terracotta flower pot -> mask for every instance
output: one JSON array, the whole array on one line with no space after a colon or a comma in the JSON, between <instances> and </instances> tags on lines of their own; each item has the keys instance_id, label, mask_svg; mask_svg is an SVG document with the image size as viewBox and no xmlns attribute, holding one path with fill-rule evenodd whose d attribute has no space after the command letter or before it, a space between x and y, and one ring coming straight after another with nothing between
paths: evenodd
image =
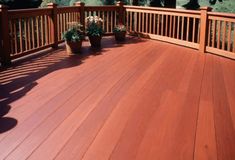
<instances>
[{"instance_id":1,"label":"terracotta flower pot","mask_svg":"<svg viewBox=\"0 0 235 160\"><path fill-rule=\"evenodd\" d=\"M81 52L82 42L83 41L74 42L70 41L66 41L66 48L67 52L69 55L73 54L77 54Z\"/></svg>"},{"instance_id":2,"label":"terracotta flower pot","mask_svg":"<svg viewBox=\"0 0 235 160\"><path fill-rule=\"evenodd\" d=\"M101 46L101 38L103 37L99 36L89 36L89 40L90 40L91 47L96 48L100 48Z\"/></svg>"},{"instance_id":3,"label":"terracotta flower pot","mask_svg":"<svg viewBox=\"0 0 235 160\"><path fill-rule=\"evenodd\" d=\"M122 32L116 32L114 33L115 37L115 40L118 41L124 41L126 36L126 32L124 31Z\"/></svg>"}]
</instances>

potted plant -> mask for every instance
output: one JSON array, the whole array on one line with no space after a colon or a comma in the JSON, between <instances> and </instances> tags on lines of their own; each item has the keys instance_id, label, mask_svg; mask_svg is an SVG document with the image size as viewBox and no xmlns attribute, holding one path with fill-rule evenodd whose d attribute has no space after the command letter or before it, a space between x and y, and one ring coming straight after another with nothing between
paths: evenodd
<instances>
[{"instance_id":1,"label":"potted plant","mask_svg":"<svg viewBox=\"0 0 235 160\"><path fill-rule=\"evenodd\" d=\"M119 24L115 26L113 30L113 32L115 36L116 41L124 41L126 36L126 29L125 25L121 24Z\"/></svg>"},{"instance_id":2,"label":"potted plant","mask_svg":"<svg viewBox=\"0 0 235 160\"><path fill-rule=\"evenodd\" d=\"M84 39L84 34L81 29L82 24L81 26L80 24L76 22L73 22L69 24L70 26L68 30L64 33L63 37L66 43L66 49L68 54L75 54L80 53L81 48L82 44L82 40Z\"/></svg>"},{"instance_id":3,"label":"potted plant","mask_svg":"<svg viewBox=\"0 0 235 160\"><path fill-rule=\"evenodd\" d=\"M97 16L88 16L90 17L86 17L86 25L87 29L86 27L87 34L89 38L91 46L91 47L95 48L99 48L101 45L101 40L103 33L102 24L103 20Z\"/></svg>"}]
</instances>

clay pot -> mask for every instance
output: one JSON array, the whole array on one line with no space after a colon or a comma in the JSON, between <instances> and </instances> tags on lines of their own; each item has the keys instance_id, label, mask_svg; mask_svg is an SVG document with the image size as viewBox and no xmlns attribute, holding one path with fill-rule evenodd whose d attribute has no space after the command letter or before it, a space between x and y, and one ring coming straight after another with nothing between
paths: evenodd
<instances>
[{"instance_id":1,"label":"clay pot","mask_svg":"<svg viewBox=\"0 0 235 160\"><path fill-rule=\"evenodd\" d=\"M70 55L77 54L81 52L82 42L82 41L75 42L71 41L66 41L66 49L68 54Z\"/></svg>"}]
</instances>

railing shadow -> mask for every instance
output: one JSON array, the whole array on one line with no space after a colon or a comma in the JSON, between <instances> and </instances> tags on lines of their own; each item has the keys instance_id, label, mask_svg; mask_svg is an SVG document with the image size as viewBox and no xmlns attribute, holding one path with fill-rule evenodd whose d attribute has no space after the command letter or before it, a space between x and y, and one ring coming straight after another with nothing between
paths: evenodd
<instances>
[{"instance_id":1,"label":"railing shadow","mask_svg":"<svg viewBox=\"0 0 235 160\"><path fill-rule=\"evenodd\" d=\"M121 47L125 45L140 43L146 41L146 40L135 37L127 36L126 41L121 43L117 43L113 37L104 37L102 40L102 47L99 49L94 49L90 47L89 42L85 42L82 48L82 54L78 55L71 56L67 55L65 50L65 46L63 45L57 50L49 50L15 63L13 65L11 68L5 69L0 70L0 91L1 89L0 96L0 106L7 106L13 102L19 99L25 95L33 88L38 85L36 81L42 77L48 74L57 70L74 67L82 64L84 60L92 56L98 56L104 54L109 50L116 47Z\"/></svg>"},{"instance_id":2,"label":"railing shadow","mask_svg":"<svg viewBox=\"0 0 235 160\"><path fill-rule=\"evenodd\" d=\"M17 120L13 118L7 117L3 117L10 111L11 107L8 105L6 106L1 106L0 109L0 134L8 131L15 127L17 124Z\"/></svg>"},{"instance_id":3,"label":"railing shadow","mask_svg":"<svg viewBox=\"0 0 235 160\"><path fill-rule=\"evenodd\" d=\"M25 95L33 88L37 85L37 80L46 75L57 70L74 67L82 64L82 62L79 55L71 56L67 55L64 50L64 45L55 51L48 51L38 56L34 56L15 63L11 68L5 69L0 70L0 91L1 89L0 96L0 107L4 107L9 105L13 102L19 99Z\"/></svg>"}]
</instances>

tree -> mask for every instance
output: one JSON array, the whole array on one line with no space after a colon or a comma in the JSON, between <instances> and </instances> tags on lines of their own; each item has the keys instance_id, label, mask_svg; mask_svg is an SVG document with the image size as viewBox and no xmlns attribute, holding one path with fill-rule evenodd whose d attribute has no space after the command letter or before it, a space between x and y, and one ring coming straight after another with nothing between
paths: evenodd
<instances>
[{"instance_id":1,"label":"tree","mask_svg":"<svg viewBox=\"0 0 235 160\"><path fill-rule=\"evenodd\" d=\"M162 0L150 0L150 6L153 7L163 7Z\"/></svg>"},{"instance_id":2,"label":"tree","mask_svg":"<svg viewBox=\"0 0 235 160\"><path fill-rule=\"evenodd\" d=\"M190 1L186 4L182 6L187 9L198 10L196 9L200 8L200 6L198 2L198 0L188 0ZM215 5L216 4L217 0L213 0L209 0L209 2L211 5ZM220 2L224 1L222 0L218 0Z\"/></svg>"},{"instance_id":3,"label":"tree","mask_svg":"<svg viewBox=\"0 0 235 160\"><path fill-rule=\"evenodd\" d=\"M212 5L216 4L217 0L208 0L210 1L208 2ZM222 2L222 0L218 0L220 2Z\"/></svg>"},{"instance_id":4,"label":"tree","mask_svg":"<svg viewBox=\"0 0 235 160\"><path fill-rule=\"evenodd\" d=\"M103 0L103 4L106 5L114 5L115 3L115 1L113 0Z\"/></svg>"},{"instance_id":5,"label":"tree","mask_svg":"<svg viewBox=\"0 0 235 160\"><path fill-rule=\"evenodd\" d=\"M1 4L5 5L9 7L9 9L20 9L31 8L35 8L39 7L42 2L42 0L24 0L24 2L21 1L23 0L0 0L0 4Z\"/></svg>"}]
</instances>

